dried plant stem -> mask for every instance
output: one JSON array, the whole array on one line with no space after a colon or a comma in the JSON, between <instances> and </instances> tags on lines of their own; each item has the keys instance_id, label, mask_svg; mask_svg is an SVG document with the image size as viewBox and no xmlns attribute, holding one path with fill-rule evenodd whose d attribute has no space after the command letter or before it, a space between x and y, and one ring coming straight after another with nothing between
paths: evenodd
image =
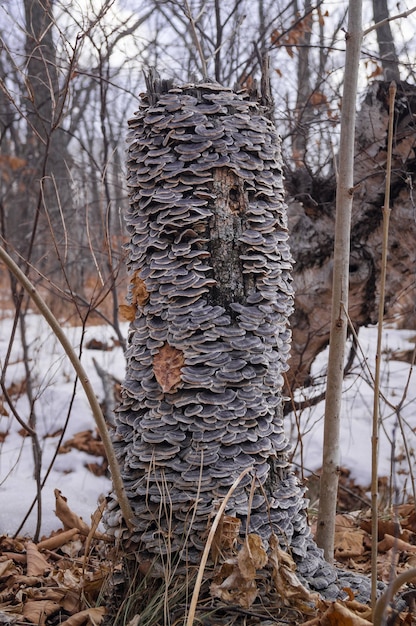
<instances>
[{"instance_id":1,"label":"dried plant stem","mask_svg":"<svg viewBox=\"0 0 416 626\"><path fill-rule=\"evenodd\" d=\"M373 612L373 626L381 626L386 623L385 616L385 611L388 604L403 584L416 581L416 568L412 568L403 572L395 578L380 598L376 602Z\"/></svg>"},{"instance_id":2,"label":"dried plant stem","mask_svg":"<svg viewBox=\"0 0 416 626\"><path fill-rule=\"evenodd\" d=\"M214 536L229 499L245 475L253 471L253 467L249 467L244 470L233 483L221 504L212 524L204 549L201 559L190 605L187 619L186 626L193 626L195 617L196 607L198 601L199 593L203 578L206 565Z\"/></svg>"},{"instance_id":3,"label":"dried plant stem","mask_svg":"<svg viewBox=\"0 0 416 626\"><path fill-rule=\"evenodd\" d=\"M385 197L383 209L383 230L382 251L378 321L377 344L376 350L375 365L372 430L372 478L371 482L372 524L371 587L371 600L373 608L376 602L377 584L378 520L378 462L379 416L380 373L381 361L381 346L382 340L387 268L388 241L390 209L390 194L394 112L394 105L396 93L396 83L392 82L389 89L389 111L388 142Z\"/></svg>"},{"instance_id":4,"label":"dried plant stem","mask_svg":"<svg viewBox=\"0 0 416 626\"><path fill-rule=\"evenodd\" d=\"M126 495L119 467L103 415L98 401L85 370L56 318L34 286L2 246L0 244L0 258L6 265L31 298L63 347L78 376L86 394L106 452L111 473L113 484L126 524L131 528L134 515Z\"/></svg>"}]
</instances>

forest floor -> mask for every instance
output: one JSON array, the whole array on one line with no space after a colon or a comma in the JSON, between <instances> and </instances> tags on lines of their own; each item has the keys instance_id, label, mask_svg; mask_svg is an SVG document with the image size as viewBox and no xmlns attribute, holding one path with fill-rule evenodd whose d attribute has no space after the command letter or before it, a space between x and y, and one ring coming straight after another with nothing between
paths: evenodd
<instances>
[{"instance_id":1,"label":"forest floor","mask_svg":"<svg viewBox=\"0 0 416 626\"><path fill-rule=\"evenodd\" d=\"M369 606L357 603L351 590L346 589L346 599L332 603L307 592L297 578L290 561L277 563L272 551L266 563L257 563L254 549L241 560L244 546L240 550L238 559L228 559L226 579L237 578L232 585L226 585L221 593L212 591L219 572L207 570L199 593L194 622L188 622L190 598L198 569L189 567L186 576L172 575L168 588L162 579L153 579L140 567L135 574L134 591L130 590L119 605L119 615L105 622L107 611L115 612L113 599L111 610L107 605L112 590L125 579L121 556L110 539L97 530L102 511L99 506L89 525L72 510L57 489L55 513L63 527L35 543L28 537L3 535L0 539L0 624L51 626L97 626L102 623L129 626L175 626L191 624L209 626L299 625L316 626L364 626L372 623L372 612ZM337 567L371 577L371 516L365 488L355 484L346 471L341 474L335 541L335 557ZM377 563L378 579L388 583L403 572L416 567L416 510L413 501L382 512L379 519L378 554ZM403 588L396 598L400 597L400 606L392 604L386 624L404 625L416 624L416 580Z\"/></svg>"}]
</instances>

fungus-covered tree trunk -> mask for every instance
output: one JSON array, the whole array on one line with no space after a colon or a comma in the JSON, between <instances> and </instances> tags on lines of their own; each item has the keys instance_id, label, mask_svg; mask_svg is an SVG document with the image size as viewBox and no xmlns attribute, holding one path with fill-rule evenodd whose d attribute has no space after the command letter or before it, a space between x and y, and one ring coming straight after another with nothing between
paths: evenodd
<instances>
[{"instance_id":1,"label":"fungus-covered tree trunk","mask_svg":"<svg viewBox=\"0 0 416 626\"><path fill-rule=\"evenodd\" d=\"M108 531L120 537L125 547L140 559L166 554L188 563L199 563L212 517L231 486L246 468L252 467L251 475L246 475L229 500L226 514L240 518L242 532L258 533L267 545L272 532L297 561L298 571L312 587L337 596L336 571L325 562L310 537L303 494L288 463L288 443L283 430L281 389L290 346L288 318L292 310L291 266L278 137L272 123L264 116L262 107L245 96L211 83L172 87L165 83L149 81L149 92L143 96L138 113L132 120L128 164L130 193L128 262L132 278L130 293L132 318L127 349L127 369L114 439L126 487L135 516L133 533L126 529L115 497L109 502L106 520Z\"/></svg>"}]
</instances>

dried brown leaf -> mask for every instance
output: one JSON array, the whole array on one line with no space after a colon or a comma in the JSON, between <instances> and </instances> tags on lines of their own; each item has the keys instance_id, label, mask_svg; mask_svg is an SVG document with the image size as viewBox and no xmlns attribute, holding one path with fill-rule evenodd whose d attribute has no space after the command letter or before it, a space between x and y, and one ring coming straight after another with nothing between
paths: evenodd
<instances>
[{"instance_id":1,"label":"dried brown leaf","mask_svg":"<svg viewBox=\"0 0 416 626\"><path fill-rule=\"evenodd\" d=\"M81 606L81 595L79 590L73 589L66 589L64 598L61 601L61 606L67 613L71 614L75 614L80 610Z\"/></svg>"},{"instance_id":2,"label":"dried brown leaf","mask_svg":"<svg viewBox=\"0 0 416 626\"><path fill-rule=\"evenodd\" d=\"M87 430L76 433L74 437L66 441L59 449L59 453L66 453L73 449L79 450L95 456L105 456L105 449L101 438L90 430Z\"/></svg>"},{"instance_id":3,"label":"dried brown leaf","mask_svg":"<svg viewBox=\"0 0 416 626\"><path fill-rule=\"evenodd\" d=\"M45 558L39 551L36 545L32 541L28 541L26 545L27 561L27 576L42 576L53 568L51 566Z\"/></svg>"},{"instance_id":4,"label":"dried brown leaf","mask_svg":"<svg viewBox=\"0 0 416 626\"><path fill-rule=\"evenodd\" d=\"M219 573L211 584L210 589L211 596L225 602L239 605L247 609L252 605L257 596L258 592L257 586L254 579L247 579L242 576L239 570L236 559L230 559L223 564Z\"/></svg>"},{"instance_id":5,"label":"dried brown leaf","mask_svg":"<svg viewBox=\"0 0 416 626\"><path fill-rule=\"evenodd\" d=\"M347 528L351 529L351 528L355 527L355 523L351 516L343 514L338 514L335 518L335 531L341 531L346 529Z\"/></svg>"},{"instance_id":6,"label":"dried brown leaf","mask_svg":"<svg viewBox=\"0 0 416 626\"><path fill-rule=\"evenodd\" d=\"M55 513L62 523L63 523L65 530L76 528L80 531L81 534L88 536L90 528L84 521L69 508L66 499L58 489L54 489L56 508Z\"/></svg>"},{"instance_id":7,"label":"dried brown leaf","mask_svg":"<svg viewBox=\"0 0 416 626\"><path fill-rule=\"evenodd\" d=\"M407 542L388 534L385 534L384 539L378 543L378 550L381 552L386 552L391 549L394 548L399 551L404 552L416 552L416 545L413 545Z\"/></svg>"},{"instance_id":8,"label":"dried brown leaf","mask_svg":"<svg viewBox=\"0 0 416 626\"><path fill-rule=\"evenodd\" d=\"M76 528L71 528L71 529L57 533L50 537L39 542L37 545L38 550L55 550L60 547L64 545L68 542L74 540L79 534L79 530Z\"/></svg>"},{"instance_id":9,"label":"dried brown leaf","mask_svg":"<svg viewBox=\"0 0 416 626\"><path fill-rule=\"evenodd\" d=\"M149 298L149 294L146 287L145 282L140 277L138 271L135 271L133 276L131 280L132 290L131 292L132 296L132 304L140 307L144 306L147 302Z\"/></svg>"},{"instance_id":10,"label":"dried brown leaf","mask_svg":"<svg viewBox=\"0 0 416 626\"><path fill-rule=\"evenodd\" d=\"M321 626L369 626L370 622L345 606L339 602L333 602L328 608L321 619Z\"/></svg>"},{"instance_id":11,"label":"dried brown leaf","mask_svg":"<svg viewBox=\"0 0 416 626\"><path fill-rule=\"evenodd\" d=\"M161 387L164 393L172 393L176 391L181 381L181 370L184 364L184 356L182 351L175 348L167 343L165 343L159 350L159 352L153 357L153 370L157 381Z\"/></svg>"},{"instance_id":12,"label":"dried brown leaf","mask_svg":"<svg viewBox=\"0 0 416 626\"><path fill-rule=\"evenodd\" d=\"M365 532L359 529L352 528L349 530L345 529L340 531L335 532L334 540L335 554L335 558L339 559L352 558L362 555L365 551L364 542Z\"/></svg>"},{"instance_id":13,"label":"dried brown leaf","mask_svg":"<svg viewBox=\"0 0 416 626\"><path fill-rule=\"evenodd\" d=\"M257 570L263 568L267 563L268 559L260 537L254 534L249 534L237 557L225 560L209 589L212 596L220 599L225 602L237 604L246 609L252 605L258 594L258 590L255 578Z\"/></svg>"},{"instance_id":14,"label":"dried brown leaf","mask_svg":"<svg viewBox=\"0 0 416 626\"><path fill-rule=\"evenodd\" d=\"M44 626L47 617L58 611L60 607L58 603L48 600L28 600L24 603L23 610L23 614L26 619L29 620L38 626Z\"/></svg>"},{"instance_id":15,"label":"dried brown leaf","mask_svg":"<svg viewBox=\"0 0 416 626\"><path fill-rule=\"evenodd\" d=\"M120 305L119 306L119 315L122 321L126 321L131 322L135 320L136 312L136 307L133 305L128 305L122 304Z\"/></svg>"},{"instance_id":16,"label":"dried brown leaf","mask_svg":"<svg viewBox=\"0 0 416 626\"><path fill-rule=\"evenodd\" d=\"M18 574L15 576L13 576L13 584L19 585L19 587L34 587L44 582L43 576L35 575L30 575L30 576L23 574Z\"/></svg>"},{"instance_id":17,"label":"dried brown leaf","mask_svg":"<svg viewBox=\"0 0 416 626\"><path fill-rule=\"evenodd\" d=\"M260 535L253 534L249 534L241 549L238 554L237 559L239 569L243 577L247 579L254 579L258 569L262 569L268 562L268 556L264 549Z\"/></svg>"},{"instance_id":18,"label":"dried brown leaf","mask_svg":"<svg viewBox=\"0 0 416 626\"><path fill-rule=\"evenodd\" d=\"M8 560L1 562L0 563L0 578L7 577L8 577L13 574L16 570L13 560L9 559Z\"/></svg>"},{"instance_id":19,"label":"dried brown leaf","mask_svg":"<svg viewBox=\"0 0 416 626\"><path fill-rule=\"evenodd\" d=\"M65 626L97 626L102 623L102 621L106 613L105 607L95 607L88 609L84 610L68 618L65 622Z\"/></svg>"},{"instance_id":20,"label":"dried brown leaf","mask_svg":"<svg viewBox=\"0 0 416 626\"><path fill-rule=\"evenodd\" d=\"M280 547L277 537L273 534L270 538L270 542L269 563L272 567L272 576L275 588L277 592L286 606L294 606L303 611L307 610L310 611L310 607L307 607L306 603L312 603L316 601L318 597L308 591L298 578L295 572L296 566L291 556L283 550Z\"/></svg>"},{"instance_id":21,"label":"dried brown leaf","mask_svg":"<svg viewBox=\"0 0 416 626\"><path fill-rule=\"evenodd\" d=\"M227 551L231 550L235 547L241 524L241 520L236 517L225 515L223 515L216 529L211 546L211 555L213 560L216 561L220 555Z\"/></svg>"}]
</instances>

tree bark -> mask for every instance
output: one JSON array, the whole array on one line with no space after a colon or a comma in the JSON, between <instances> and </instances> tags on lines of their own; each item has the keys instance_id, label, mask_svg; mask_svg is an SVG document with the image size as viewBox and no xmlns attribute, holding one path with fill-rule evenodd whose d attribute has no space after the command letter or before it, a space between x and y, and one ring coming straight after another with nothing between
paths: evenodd
<instances>
[{"instance_id":1,"label":"tree bark","mask_svg":"<svg viewBox=\"0 0 416 626\"><path fill-rule=\"evenodd\" d=\"M387 22L377 27L376 32L381 61L384 73L384 81L393 81L400 82L399 60L396 51L394 40L391 29L390 22ZM374 21L376 24L384 20L389 17L389 13L387 0L373 0L373 9Z\"/></svg>"}]
</instances>

